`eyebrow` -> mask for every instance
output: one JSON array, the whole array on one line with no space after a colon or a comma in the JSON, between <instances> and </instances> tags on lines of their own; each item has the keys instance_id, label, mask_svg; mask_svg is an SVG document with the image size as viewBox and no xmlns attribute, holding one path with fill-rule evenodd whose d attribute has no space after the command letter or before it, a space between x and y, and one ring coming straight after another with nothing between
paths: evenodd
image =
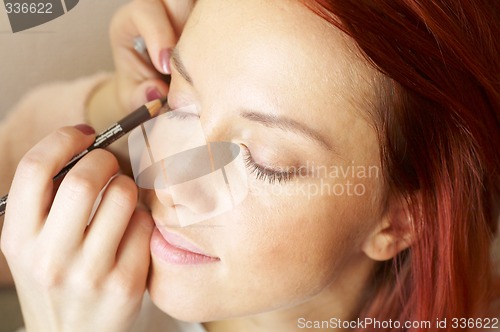
<instances>
[{"instance_id":1,"label":"eyebrow","mask_svg":"<svg viewBox=\"0 0 500 332\"><path fill-rule=\"evenodd\" d=\"M172 50L171 59L175 67L179 73L186 81L192 85L193 85L193 81L191 77L187 71L185 66L181 59L179 52L179 49L176 47Z\"/></svg>"},{"instance_id":2,"label":"eyebrow","mask_svg":"<svg viewBox=\"0 0 500 332\"><path fill-rule=\"evenodd\" d=\"M324 148L330 151L334 150L331 145L321 134L309 127L301 123L289 118L280 116L281 117L261 113L253 111L244 111L239 115L251 121L257 122L267 127L280 129L285 131L289 131L300 134L320 144ZM175 47L170 58L179 73L189 84L193 85L193 80L182 61L179 53L179 49Z\"/></svg>"},{"instance_id":3,"label":"eyebrow","mask_svg":"<svg viewBox=\"0 0 500 332\"><path fill-rule=\"evenodd\" d=\"M316 131L306 125L289 118L281 116L275 116L261 113L253 111L241 111L241 116L251 121L257 122L267 127L272 127L280 129L285 131L289 131L297 133L310 139L320 144L324 148L331 151L334 150L329 142L320 134Z\"/></svg>"}]
</instances>

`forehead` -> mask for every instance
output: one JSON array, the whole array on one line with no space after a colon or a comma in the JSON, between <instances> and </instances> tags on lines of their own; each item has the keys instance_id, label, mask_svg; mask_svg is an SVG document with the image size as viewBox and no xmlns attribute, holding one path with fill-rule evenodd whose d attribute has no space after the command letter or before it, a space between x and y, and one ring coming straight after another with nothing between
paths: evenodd
<instances>
[{"instance_id":1,"label":"forehead","mask_svg":"<svg viewBox=\"0 0 500 332\"><path fill-rule=\"evenodd\" d=\"M219 100L212 103L224 103L225 108L238 108L243 105L247 108L273 112L284 110L298 121L306 121L325 133L336 126L341 128L354 121L353 115L370 104L376 98L373 87L374 70L360 56L353 41L297 0L268 1L264 0L200 0L187 25L179 44L179 50L184 62L194 78L196 87L208 100L216 96ZM201 78L196 83L196 76Z\"/></svg>"}]
</instances>

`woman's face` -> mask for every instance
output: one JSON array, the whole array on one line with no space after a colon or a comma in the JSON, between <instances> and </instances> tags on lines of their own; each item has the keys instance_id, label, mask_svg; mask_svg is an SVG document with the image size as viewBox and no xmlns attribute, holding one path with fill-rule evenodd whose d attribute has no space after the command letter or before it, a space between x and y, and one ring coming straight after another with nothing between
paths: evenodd
<instances>
[{"instance_id":1,"label":"woman's face","mask_svg":"<svg viewBox=\"0 0 500 332\"><path fill-rule=\"evenodd\" d=\"M306 303L326 291L333 296L350 296L350 290L343 288L342 295L335 290L345 282L356 283L358 270L371 263L360 247L380 220L383 202L383 181L379 172L379 148L375 132L365 115L377 99L373 88L375 73L359 56L353 43L338 30L328 24L298 1L216 0L200 0L190 18L175 52L169 103L173 109L194 104L200 111L200 120L207 140L231 142L239 145L247 155L249 192L245 200L230 211L192 226L180 227L172 221L172 206L166 205L162 192L148 191L145 196L159 230L173 243L212 257L186 255L184 251L172 252L157 232L152 239L152 265L149 288L153 301L168 314L183 320L206 321L259 313ZM273 171L301 169L287 178ZM195 245L198 249L191 248L185 241Z\"/></svg>"}]
</instances>

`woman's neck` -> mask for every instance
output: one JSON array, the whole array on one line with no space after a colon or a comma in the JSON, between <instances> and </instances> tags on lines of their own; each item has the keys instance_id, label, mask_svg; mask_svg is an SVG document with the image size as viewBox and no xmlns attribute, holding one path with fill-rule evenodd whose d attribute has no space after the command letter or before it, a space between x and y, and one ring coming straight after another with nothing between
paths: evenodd
<instances>
[{"instance_id":1,"label":"woman's neck","mask_svg":"<svg viewBox=\"0 0 500 332\"><path fill-rule=\"evenodd\" d=\"M307 301L292 307L246 317L210 322L202 324L208 332L250 332L301 331L314 329L316 321L325 324L330 327L317 330L326 331L330 330L343 331L339 328L333 328L331 323L355 319L364 301L364 296L369 280L373 277L372 272L375 266L375 262L367 258L363 258L361 263L354 264L319 293Z\"/></svg>"}]
</instances>

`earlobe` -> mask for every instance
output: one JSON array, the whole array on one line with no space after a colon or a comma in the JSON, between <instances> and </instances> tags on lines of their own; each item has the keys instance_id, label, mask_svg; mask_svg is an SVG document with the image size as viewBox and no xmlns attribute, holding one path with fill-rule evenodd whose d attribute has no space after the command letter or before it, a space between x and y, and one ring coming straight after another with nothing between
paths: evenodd
<instances>
[{"instance_id":1,"label":"earlobe","mask_svg":"<svg viewBox=\"0 0 500 332\"><path fill-rule=\"evenodd\" d=\"M371 234L369 234L362 246L362 251L370 258L377 261L385 261L394 258L397 254L406 249L413 243L414 239L413 220L406 203L395 199L391 204Z\"/></svg>"}]
</instances>

